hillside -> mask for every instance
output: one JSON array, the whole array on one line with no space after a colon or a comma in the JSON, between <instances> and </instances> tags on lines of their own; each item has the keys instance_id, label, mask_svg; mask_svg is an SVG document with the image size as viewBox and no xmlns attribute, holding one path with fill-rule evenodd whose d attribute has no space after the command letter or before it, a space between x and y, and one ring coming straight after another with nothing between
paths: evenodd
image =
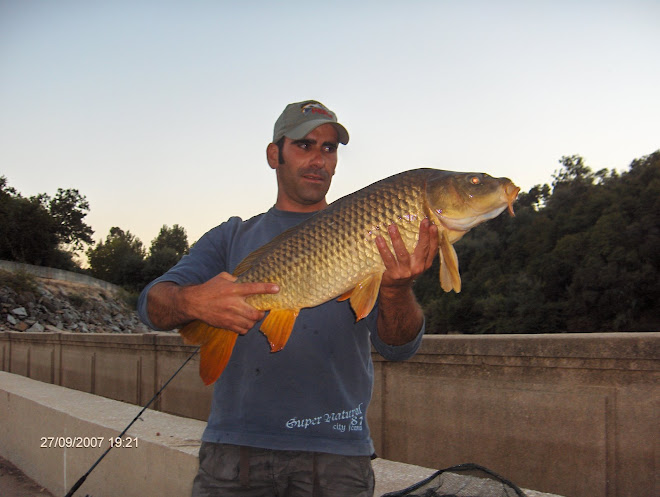
<instances>
[{"instance_id":1,"label":"hillside","mask_svg":"<svg viewBox=\"0 0 660 497\"><path fill-rule=\"evenodd\" d=\"M139 319L135 310L126 301L126 296L97 287L83 284L40 278L23 273L11 273L0 269L0 331L57 332L62 331L84 333L145 333L150 331Z\"/></svg>"}]
</instances>

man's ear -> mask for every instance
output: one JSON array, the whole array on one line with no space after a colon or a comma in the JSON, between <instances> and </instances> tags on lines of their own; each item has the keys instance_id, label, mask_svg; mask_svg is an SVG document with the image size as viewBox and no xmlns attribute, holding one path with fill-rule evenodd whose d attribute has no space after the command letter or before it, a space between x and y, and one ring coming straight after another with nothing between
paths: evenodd
<instances>
[{"instance_id":1,"label":"man's ear","mask_svg":"<svg viewBox=\"0 0 660 497\"><path fill-rule=\"evenodd\" d=\"M273 169L277 169L279 162L279 147L274 143L270 143L267 147L267 159L269 166Z\"/></svg>"}]
</instances>

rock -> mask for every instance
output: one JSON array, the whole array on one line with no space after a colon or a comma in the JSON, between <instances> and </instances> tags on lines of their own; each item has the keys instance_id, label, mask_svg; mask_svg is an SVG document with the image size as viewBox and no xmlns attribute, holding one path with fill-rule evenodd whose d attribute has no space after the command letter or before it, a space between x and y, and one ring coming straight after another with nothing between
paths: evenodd
<instances>
[{"instance_id":1,"label":"rock","mask_svg":"<svg viewBox=\"0 0 660 497\"><path fill-rule=\"evenodd\" d=\"M32 331L94 333L147 333L152 332L139 319L136 310L117 295L96 287L62 281L37 278L35 292L17 292L12 287L0 285L0 329L15 331Z\"/></svg>"},{"instance_id":2,"label":"rock","mask_svg":"<svg viewBox=\"0 0 660 497\"><path fill-rule=\"evenodd\" d=\"M26 331L29 327L30 326L25 323L26 322L20 321L14 326L14 329L20 332L22 332Z\"/></svg>"},{"instance_id":3,"label":"rock","mask_svg":"<svg viewBox=\"0 0 660 497\"><path fill-rule=\"evenodd\" d=\"M16 316L23 318L28 316L28 314L25 308L23 307L19 307L14 309L10 312Z\"/></svg>"},{"instance_id":4,"label":"rock","mask_svg":"<svg viewBox=\"0 0 660 497\"><path fill-rule=\"evenodd\" d=\"M45 329L43 325L42 325L38 322L34 323L28 330L27 328L27 332L44 332Z\"/></svg>"}]
</instances>

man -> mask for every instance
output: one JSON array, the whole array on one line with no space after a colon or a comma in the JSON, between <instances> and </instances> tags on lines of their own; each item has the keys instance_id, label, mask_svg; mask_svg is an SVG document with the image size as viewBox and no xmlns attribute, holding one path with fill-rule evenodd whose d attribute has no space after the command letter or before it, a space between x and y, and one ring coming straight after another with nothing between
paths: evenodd
<instances>
[{"instance_id":1,"label":"man","mask_svg":"<svg viewBox=\"0 0 660 497\"><path fill-rule=\"evenodd\" d=\"M357 497L373 495L374 481L370 458L374 450L365 418L373 386L372 344L388 360L406 360L418 350L424 330L424 317L411 289L414 279L429 268L438 249L437 228L426 219L422 224L419 241L411 255L406 249L395 225L387 229L395 253L391 252L382 236L375 240L386 267L377 304L370 315L357 323L348 302L332 301L300 312L286 348L271 355L264 336L256 330L265 313L246 303L245 298L253 294L278 292L276 283L236 283L232 271L244 257L285 230L297 224L327 206L326 195L336 168L338 143L347 144L350 136L331 110L315 100L289 104L275 123L273 142L266 147L268 165L276 172L278 189L276 203L269 211L246 221L234 217L204 235L178 264L143 290L138 306L143 321L154 329L171 329L196 319L240 334L228 365L214 386L212 408L200 450L200 468L193 487L193 496L298 496Z\"/></svg>"}]
</instances>

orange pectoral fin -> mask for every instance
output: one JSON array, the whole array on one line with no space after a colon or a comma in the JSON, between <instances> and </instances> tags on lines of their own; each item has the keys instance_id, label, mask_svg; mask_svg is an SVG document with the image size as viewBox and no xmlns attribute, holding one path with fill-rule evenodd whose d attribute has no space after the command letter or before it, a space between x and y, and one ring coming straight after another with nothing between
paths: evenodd
<instances>
[{"instance_id":1,"label":"orange pectoral fin","mask_svg":"<svg viewBox=\"0 0 660 497\"><path fill-rule=\"evenodd\" d=\"M356 315L356 321L361 320L369 314L373 308L377 299L382 279L382 273L376 273L371 275L359 283L350 293L350 304Z\"/></svg>"},{"instance_id":2,"label":"orange pectoral fin","mask_svg":"<svg viewBox=\"0 0 660 497\"><path fill-rule=\"evenodd\" d=\"M221 329L212 327L201 321L193 321L179 331L184 340L184 343L190 344L201 345L200 352L200 375L205 385L209 385L215 382L219 378L226 366L230 358L238 335L230 330Z\"/></svg>"},{"instance_id":3,"label":"orange pectoral fin","mask_svg":"<svg viewBox=\"0 0 660 497\"><path fill-rule=\"evenodd\" d=\"M270 311L268 315L260 327L260 331L267 337L270 344L271 352L277 352L283 349L288 340L295 323L295 321L299 313L299 309L275 309Z\"/></svg>"},{"instance_id":4,"label":"orange pectoral fin","mask_svg":"<svg viewBox=\"0 0 660 497\"><path fill-rule=\"evenodd\" d=\"M446 293L453 289L456 293L460 293L461 289L461 281L457 255L454 248L450 242L447 234L443 232L440 238L440 247L439 251L440 255L440 278L441 286Z\"/></svg>"}]
</instances>

